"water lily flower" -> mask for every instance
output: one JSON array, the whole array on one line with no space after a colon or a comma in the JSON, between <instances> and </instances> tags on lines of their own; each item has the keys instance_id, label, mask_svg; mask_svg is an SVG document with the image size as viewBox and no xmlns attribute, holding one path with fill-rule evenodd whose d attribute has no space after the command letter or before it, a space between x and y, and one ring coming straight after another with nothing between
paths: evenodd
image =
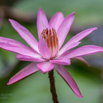
<instances>
[{"instance_id":1,"label":"water lily flower","mask_svg":"<svg viewBox=\"0 0 103 103\"><path fill-rule=\"evenodd\" d=\"M54 68L67 83L78 97L82 98L82 96L78 87L71 75L69 73L64 66L65 65L70 65L71 63L71 59L74 58L80 59L88 65L90 65L80 56L90 55L98 53L103 52L103 48L98 46L92 45L86 45L73 50L69 50L72 49L74 47L78 46L81 42L79 41L88 35L93 31L97 29L96 27L85 30L79 33L73 37L61 48L68 33L70 29L72 23L74 19L75 13L73 13L69 15L65 18L61 12L57 12L51 19L49 23L48 22L47 18L43 10L40 8L37 15L37 28L39 41L37 41L29 31L24 27L17 22L11 19L9 19L10 22L13 27L24 40L28 43L30 47L26 46L23 44L15 40L7 38L1 37L0 38L0 48L4 49L11 52L17 53L17 56L16 56L19 60L26 61L31 61L32 63L25 67L16 74L9 80L8 85L10 85L38 71L41 71L42 73L46 73L50 71Z\"/></svg>"}]
</instances>

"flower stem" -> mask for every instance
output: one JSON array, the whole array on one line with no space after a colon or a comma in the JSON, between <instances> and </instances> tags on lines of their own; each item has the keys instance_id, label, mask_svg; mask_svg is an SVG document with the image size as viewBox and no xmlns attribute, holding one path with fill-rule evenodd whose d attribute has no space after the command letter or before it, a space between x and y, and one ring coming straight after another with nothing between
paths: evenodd
<instances>
[{"instance_id":1,"label":"flower stem","mask_svg":"<svg viewBox=\"0 0 103 103\"><path fill-rule=\"evenodd\" d=\"M50 91L51 89L53 103L59 103L57 97L55 86L54 75L53 74L53 70L52 70L48 73L49 77L48 75L50 83Z\"/></svg>"}]
</instances>

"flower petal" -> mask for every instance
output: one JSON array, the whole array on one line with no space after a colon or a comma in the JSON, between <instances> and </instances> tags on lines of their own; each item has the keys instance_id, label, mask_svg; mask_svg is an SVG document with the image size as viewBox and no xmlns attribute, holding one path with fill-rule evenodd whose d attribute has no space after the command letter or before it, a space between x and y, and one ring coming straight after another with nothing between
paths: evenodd
<instances>
[{"instance_id":1,"label":"flower petal","mask_svg":"<svg viewBox=\"0 0 103 103\"><path fill-rule=\"evenodd\" d=\"M68 15L64 20L59 27L57 32L57 36L59 41L59 49L61 47L64 42L65 39L69 31L71 26L74 19L74 17L75 13L71 13L73 14Z\"/></svg>"},{"instance_id":2,"label":"flower petal","mask_svg":"<svg viewBox=\"0 0 103 103\"><path fill-rule=\"evenodd\" d=\"M66 57L63 58L55 60L50 60L51 64L52 63L63 65L70 65L71 63L70 59Z\"/></svg>"},{"instance_id":3,"label":"flower petal","mask_svg":"<svg viewBox=\"0 0 103 103\"><path fill-rule=\"evenodd\" d=\"M4 49L8 51L21 54L26 55L32 56L31 55L33 56L37 54L34 50L17 41L12 39L1 37L0 38L0 48Z\"/></svg>"},{"instance_id":4,"label":"flower petal","mask_svg":"<svg viewBox=\"0 0 103 103\"><path fill-rule=\"evenodd\" d=\"M18 54L16 55L17 59L24 61L29 61L38 62L42 62L46 60L42 58L41 55L37 54L35 57L31 56L21 55L22 54Z\"/></svg>"},{"instance_id":5,"label":"flower petal","mask_svg":"<svg viewBox=\"0 0 103 103\"><path fill-rule=\"evenodd\" d=\"M41 36L39 42L38 47L40 52L43 57L43 58L48 59L50 59L51 54L50 53L49 49L44 39L43 40Z\"/></svg>"},{"instance_id":6,"label":"flower petal","mask_svg":"<svg viewBox=\"0 0 103 103\"><path fill-rule=\"evenodd\" d=\"M37 64L37 66L43 74L44 73L51 71L54 67L54 64L53 64L48 61L46 62L44 62Z\"/></svg>"},{"instance_id":7,"label":"flower petal","mask_svg":"<svg viewBox=\"0 0 103 103\"><path fill-rule=\"evenodd\" d=\"M49 26L47 18L45 12L41 9L43 8L40 8L37 15L37 25L38 35L39 39L41 34L43 30L44 29L49 28Z\"/></svg>"},{"instance_id":8,"label":"flower petal","mask_svg":"<svg viewBox=\"0 0 103 103\"><path fill-rule=\"evenodd\" d=\"M87 46L83 46L69 52L65 55L66 57L71 58L77 57L80 56L90 55L103 52L103 48L98 46L92 45L85 45Z\"/></svg>"},{"instance_id":9,"label":"flower petal","mask_svg":"<svg viewBox=\"0 0 103 103\"><path fill-rule=\"evenodd\" d=\"M55 64L55 68L56 70L60 75L67 83L71 88L76 95L80 98L82 98L82 96L78 87L74 80L64 66Z\"/></svg>"},{"instance_id":10,"label":"flower petal","mask_svg":"<svg viewBox=\"0 0 103 103\"><path fill-rule=\"evenodd\" d=\"M24 27L17 22L11 19L9 19L10 22L13 27L24 40L36 51L39 52L38 49L38 42L37 41L29 31Z\"/></svg>"},{"instance_id":11,"label":"flower petal","mask_svg":"<svg viewBox=\"0 0 103 103\"><path fill-rule=\"evenodd\" d=\"M60 25L64 19L64 14L63 16L62 12L59 12L55 14L51 19L49 23L49 27L52 29L53 27L56 31L56 33Z\"/></svg>"},{"instance_id":12,"label":"flower petal","mask_svg":"<svg viewBox=\"0 0 103 103\"><path fill-rule=\"evenodd\" d=\"M75 42L71 44L72 45L65 46L62 48L61 49L58 53L58 56L60 56L60 55L65 53L69 51L71 49L79 45L81 42Z\"/></svg>"},{"instance_id":13,"label":"flower petal","mask_svg":"<svg viewBox=\"0 0 103 103\"><path fill-rule=\"evenodd\" d=\"M89 63L81 57L75 57L77 58L73 58L76 59L81 60L83 62L89 67L90 67Z\"/></svg>"},{"instance_id":14,"label":"flower petal","mask_svg":"<svg viewBox=\"0 0 103 103\"><path fill-rule=\"evenodd\" d=\"M81 32L74 36L65 44L63 48L69 47L67 46L70 45L75 42L78 42L88 35L92 32L98 28L96 27L88 29L87 29Z\"/></svg>"},{"instance_id":15,"label":"flower petal","mask_svg":"<svg viewBox=\"0 0 103 103\"><path fill-rule=\"evenodd\" d=\"M21 70L11 78L7 84L8 85L10 85L28 76L40 70L38 69L37 64L38 63L32 63L30 64Z\"/></svg>"}]
</instances>

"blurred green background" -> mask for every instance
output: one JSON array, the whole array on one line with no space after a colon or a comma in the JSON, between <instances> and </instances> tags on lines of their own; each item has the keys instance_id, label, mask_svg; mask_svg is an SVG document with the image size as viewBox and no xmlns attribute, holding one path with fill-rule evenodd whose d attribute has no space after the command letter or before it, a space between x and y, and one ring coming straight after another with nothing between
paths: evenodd
<instances>
[{"instance_id":1,"label":"blurred green background","mask_svg":"<svg viewBox=\"0 0 103 103\"><path fill-rule=\"evenodd\" d=\"M79 32L91 27L98 27L98 30L95 31L85 38L80 45L80 46L90 44L98 45L103 47L103 0L50 0L1 0L0 3L0 36L11 38L17 40L26 45L27 45L25 41L20 37L10 24L8 20L8 18L12 18L16 20L24 26L33 34L36 39L38 39L37 35L36 20L36 15L40 6L44 10L49 20L52 16L52 15L59 11L63 12L63 13L65 17L71 13L74 12L76 13L74 21L70 31L65 41L65 43L74 35ZM49 85L48 74L43 74L40 72L38 72L19 82L15 84L8 86L6 85L9 79L17 72L24 67L30 63L17 60L16 58L16 54L0 49L0 103L52 103L52 99L51 94L49 89ZM59 101L59 103L102 103L102 79L103 57L102 52L101 54L97 54L92 56L83 57L90 63L91 67L90 68L86 67L86 65L80 61L74 60L72 60L72 64L70 66L66 66L67 69L70 73L76 82L83 96L83 98L82 99L77 97L68 86L62 78L58 75L56 71L55 72L55 77L57 93Z\"/></svg>"}]
</instances>

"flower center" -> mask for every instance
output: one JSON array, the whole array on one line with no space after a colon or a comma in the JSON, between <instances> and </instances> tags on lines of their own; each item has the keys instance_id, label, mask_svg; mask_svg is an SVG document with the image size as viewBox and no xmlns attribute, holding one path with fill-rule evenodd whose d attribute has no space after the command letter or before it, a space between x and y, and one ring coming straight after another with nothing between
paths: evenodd
<instances>
[{"instance_id":1,"label":"flower center","mask_svg":"<svg viewBox=\"0 0 103 103\"><path fill-rule=\"evenodd\" d=\"M54 28L52 28L52 30L47 28L43 30L41 34L43 39L46 41L44 42L46 42L51 54L51 58L54 58L58 52L59 48L59 45L57 36L56 32Z\"/></svg>"}]
</instances>

